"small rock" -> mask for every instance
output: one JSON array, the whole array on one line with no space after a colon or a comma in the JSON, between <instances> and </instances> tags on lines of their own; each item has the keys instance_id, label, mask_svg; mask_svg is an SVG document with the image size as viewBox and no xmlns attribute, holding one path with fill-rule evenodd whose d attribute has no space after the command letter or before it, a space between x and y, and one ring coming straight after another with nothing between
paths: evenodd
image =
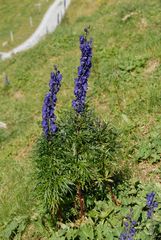
<instances>
[{"instance_id":1,"label":"small rock","mask_svg":"<svg viewBox=\"0 0 161 240\"><path fill-rule=\"evenodd\" d=\"M126 21L133 16L139 14L136 12L132 12L128 14L123 17L122 20L124 23Z\"/></svg>"},{"instance_id":2,"label":"small rock","mask_svg":"<svg viewBox=\"0 0 161 240\"><path fill-rule=\"evenodd\" d=\"M1 122L0 123L0 128L6 129L7 127L7 125L5 123Z\"/></svg>"}]
</instances>

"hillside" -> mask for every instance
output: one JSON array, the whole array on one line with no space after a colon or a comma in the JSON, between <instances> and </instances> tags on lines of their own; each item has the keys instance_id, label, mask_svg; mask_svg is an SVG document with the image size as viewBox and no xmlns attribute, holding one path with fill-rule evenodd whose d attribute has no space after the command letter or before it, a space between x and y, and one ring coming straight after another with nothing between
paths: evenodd
<instances>
[{"instance_id":1,"label":"hillside","mask_svg":"<svg viewBox=\"0 0 161 240\"><path fill-rule=\"evenodd\" d=\"M79 37L85 26L91 25L91 35L93 39L93 68L89 83L88 100L92 108L96 109L97 114L104 119L109 121L120 131L120 140L122 144L122 157L124 161L129 163L132 169L132 177L145 182L153 181L160 182L161 130L161 97L160 93L161 85L161 36L160 27L161 21L160 16L161 2L157 0L119 0L101 0L93 1L73 0L62 23L53 34L49 35L33 49L18 55L11 59L0 63L1 80L4 72L9 76L10 86L4 86L3 82L0 83L0 121L7 123L7 130L0 129L0 170L1 174L0 181L0 226L9 220L11 216L32 212L33 205L31 196L34 186L32 179L32 161L31 156L33 145L41 133L41 112L44 95L48 90L48 83L54 63L58 65L63 77L62 89L58 97L57 111L58 117L60 109L70 108L73 95L74 78L76 77L80 54L79 49ZM23 21L17 28L17 35L22 31L23 25ZM6 23L4 33L9 28Z\"/></svg>"},{"instance_id":2,"label":"hillside","mask_svg":"<svg viewBox=\"0 0 161 240\"><path fill-rule=\"evenodd\" d=\"M20 1L16 0L12 0L12 4L8 1L0 0L0 11L1 15L0 26L0 51L4 52L10 50L23 42L25 40L32 34L39 24L42 18L42 17L50 5L54 1L52 0L39 0L41 1L33 0L34 1L28 0L24 0ZM11 35L13 32L13 40L12 42Z\"/></svg>"}]
</instances>

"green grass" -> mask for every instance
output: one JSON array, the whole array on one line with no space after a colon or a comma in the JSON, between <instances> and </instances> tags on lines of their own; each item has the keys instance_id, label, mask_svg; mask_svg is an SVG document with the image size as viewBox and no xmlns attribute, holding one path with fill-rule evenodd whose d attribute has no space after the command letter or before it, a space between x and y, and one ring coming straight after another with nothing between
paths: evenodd
<instances>
[{"instance_id":1,"label":"green grass","mask_svg":"<svg viewBox=\"0 0 161 240\"><path fill-rule=\"evenodd\" d=\"M60 110L70 107L73 96L74 77L76 76L80 53L78 40L84 26L91 25L91 35L94 39L93 48L93 68L89 83L88 99L91 106L95 108L98 114L103 118L110 121L119 129L123 152L123 160L128 161L133 169L133 175L138 178L145 181L149 181L149 179L158 179L156 174L152 174L151 178L146 176L152 171L153 165L147 163L146 174L143 175L137 162L138 152L143 143L147 141L152 134L161 134L161 63L161 33L159 27L161 23L160 14L161 1L157 0L144 0L94 1L73 0L68 12L61 25L57 28L56 32L49 36L33 49L18 55L11 59L0 63L1 80L3 71L7 73L11 81L10 85L6 89L1 82L0 89L0 121L6 122L8 126L8 130L0 130L0 170L1 174L0 181L0 225L7 221L11 215L16 215L28 212L33 206L31 194L34 188L31 177L32 171L32 161L30 157L33 144L41 133L41 111L44 95L48 90L48 86L49 76L54 64L58 64L59 68L63 75L63 82L61 90L58 97L57 114L59 115ZM146 160L142 157L141 161Z\"/></svg>"},{"instance_id":2,"label":"green grass","mask_svg":"<svg viewBox=\"0 0 161 240\"><path fill-rule=\"evenodd\" d=\"M34 0L24 0L20 1L16 0L12 0L12 3L9 1L0 0L0 13L1 17L0 26L0 51L7 51L20 44L30 36L34 31L39 24L42 18L42 17L50 5L50 4L54 2L54 0L38 0L40 1ZM10 36L10 31L13 31L14 40L12 43ZM32 17L33 25L31 28L30 24L30 17ZM41 4L40 10L36 4L39 3ZM3 45L6 41L8 43L7 44L3 46Z\"/></svg>"}]
</instances>

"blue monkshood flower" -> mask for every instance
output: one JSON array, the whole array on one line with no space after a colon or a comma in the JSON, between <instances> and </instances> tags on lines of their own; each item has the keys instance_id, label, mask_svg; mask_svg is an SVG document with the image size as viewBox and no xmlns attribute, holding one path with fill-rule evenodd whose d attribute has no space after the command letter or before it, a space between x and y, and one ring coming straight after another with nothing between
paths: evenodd
<instances>
[{"instance_id":1,"label":"blue monkshood flower","mask_svg":"<svg viewBox=\"0 0 161 240\"><path fill-rule=\"evenodd\" d=\"M86 94L88 87L88 79L90 75L90 70L92 66L92 61L91 63L92 57L92 42L91 38L88 42L87 37L88 33L88 29L84 29L85 33L85 37L84 35L80 36L80 48L81 52L80 65L78 68L78 76L75 80L75 85L74 92L75 98L72 102L72 105L75 110L77 113L81 113L84 111L85 107Z\"/></svg>"},{"instance_id":2,"label":"blue monkshood flower","mask_svg":"<svg viewBox=\"0 0 161 240\"><path fill-rule=\"evenodd\" d=\"M124 232L122 233L121 234L119 238L119 240L134 240L133 236L134 237L136 233L135 225L136 227L137 222L133 220L132 221L133 211L131 208L130 213L127 217L126 215L126 220L128 220L124 222Z\"/></svg>"},{"instance_id":3,"label":"blue monkshood flower","mask_svg":"<svg viewBox=\"0 0 161 240\"><path fill-rule=\"evenodd\" d=\"M61 84L62 76L58 70L56 66L55 68L55 72L52 72L49 84L49 91L46 95L44 99L44 102L42 110L42 125L43 131L45 136L48 137L54 134L55 134L58 129L55 123L56 119L56 117L54 113L55 108L57 99L56 95L58 92L60 88Z\"/></svg>"},{"instance_id":4,"label":"blue monkshood flower","mask_svg":"<svg viewBox=\"0 0 161 240\"><path fill-rule=\"evenodd\" d=\"M148 209L147 212L147 217L149 220L152 216L155 209L156 208L158 207L158 202L154 201L155 195L155 193L153 192L149 193L146 195L146 205Z\"/></svg>"}]
</instances>

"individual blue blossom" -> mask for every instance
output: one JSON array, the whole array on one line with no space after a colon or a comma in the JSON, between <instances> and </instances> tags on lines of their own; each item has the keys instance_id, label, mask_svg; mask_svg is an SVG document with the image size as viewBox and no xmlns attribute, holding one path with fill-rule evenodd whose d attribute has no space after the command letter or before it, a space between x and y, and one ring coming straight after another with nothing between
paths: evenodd
<instances>
[{"instance_id":1,"label":"individual blue blossom","mask_svg":"<svg viewBox=\"0 0 161 240\"><path fill-rule=\"evenodd\" d=\"M153 213L156 207L157 209L158 205L158 202L154 201L155 195L155 193L153 192L149 193L146 195L146 205L148 209L147 212L147 217L148 219L152 218Z\"/></svg>"},{"instance_id":2,"label":"individual blue blossom","mask_svg":"<svg viewBox=\"0 0 161 240\"><path fill-rule=\"evenodd\" d=\"M57 132L58 128L55 123L56 119L56 117L54 113L57 100L56 94L57 94L60 88L61 84L62 76L58 70L56 66L55 67L55 72L52 72L49 84L49 91L46 95L44 99L44 102L42 110L42 126L44 134L47 137L51 136Z\"/></svg>"},{"instance_id":3,"label":"individual blue blossom","mask_svg":"<svg viewBox=\"0 0 161 240\"><path fill-rule=\"evenodd\" d=\"M92 66L92 61L91 63L92 57L92 42L91 38L88 42L87 37L88 33L88 29L87 28L83 30L85 31L85 37L84 35L80 36L80 48L81 52L80 65L78 68L78 76L75 80L75 85L74 92L75 98L72 102L72 105L75 110L77 113L81 113L83 112L85 108L86 94L88 87L88 79L90 75L90 70Z\"/></svg>"},{"instance_id":4,"label":"individual blue blossom","mask_svg":"<svg viewBox=\"0 0 161 240\"><path fill-rule=\"evenodd\" d=\"M137 222L133 220L132 221L133 211L131 208L130 213L130 214L126 216L126 221L124 223L124 232L122 233L121 234L119 238L119 240L131 240L135 239L133 237L135 236L136 232L135 226L137 225Z\"/></svg>"}]
</instances>

